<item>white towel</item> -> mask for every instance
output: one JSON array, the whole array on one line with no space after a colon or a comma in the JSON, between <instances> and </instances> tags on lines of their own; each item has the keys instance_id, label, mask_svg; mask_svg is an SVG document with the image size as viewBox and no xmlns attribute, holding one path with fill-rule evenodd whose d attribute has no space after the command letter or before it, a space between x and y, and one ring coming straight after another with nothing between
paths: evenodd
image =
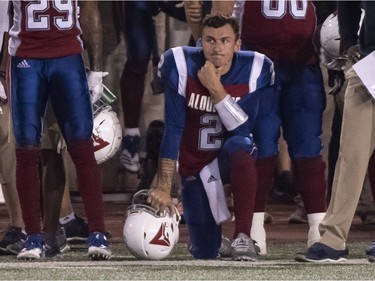
<instances>
[{"instance_id":1,"label":"white towel","mask_svg":"<svg viewBox=\"0 0 375 281\"><path fill-rule=\"evenodd\" d=\"M203 183L208 199L213 217L218 225L230 219L231 215L228 209L224 192L224 190L220 175L218 164L218 160L216 159L210 163L203 168L200 172L200 177Z\"/></svg>"}]
</instances>

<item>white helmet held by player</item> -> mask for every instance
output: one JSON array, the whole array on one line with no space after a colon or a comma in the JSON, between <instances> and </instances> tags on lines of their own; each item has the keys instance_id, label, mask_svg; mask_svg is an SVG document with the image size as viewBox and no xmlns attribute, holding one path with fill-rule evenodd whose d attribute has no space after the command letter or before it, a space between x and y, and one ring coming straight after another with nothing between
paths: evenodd
<instances>
[{"instance_id":1,"label":"white helmet held by player","mask_svg":"<svg viewBox=\"0 0 375 281\"><path fill-rule=\"evenodd\" d=\"M337 13L331 13L327 18L322 25L320 32L320 42L321 46L320 53L320 58L323 65L332 70L344 70L346 63L349 59L345 56L342 56L340 52L340 39L338 22ZM364 17L364 10L362 10L360 25L360 27Z\"/></svg>"},{"instance_id":2,"label":"white helmet held by player","mask_svg":"<svg viewBox=\"0 0 375 281\"><path fill-rule=\"evenodd\" d=\"M94 152L97 163L100 164L108 160L117 152L121 145L122 135L122 130L121 125L116 113L112 109L109 103L115 101L109 99L108 94L102 96L97 102L93 104L94 120L92 138L94 145Z\"/></svg>"},{"instance_id":3,"label":"white helmet held by player","mask_svg":"<svg viewBox=\"0 0 375 281\"><path fill-rule=\"evenodd\" d=\"M136 258L145 260L160 260L169 256L174 247L177 243L179 238L179 229L178 227L180 219L177 209L175 214L171 217L167 211L160 213L149 205L147 204L148 190L143 189L134 194L132 205L128 208L127 215L123 229L124 240L126 245L129 250Z\"/></svg>"}]
</instances>

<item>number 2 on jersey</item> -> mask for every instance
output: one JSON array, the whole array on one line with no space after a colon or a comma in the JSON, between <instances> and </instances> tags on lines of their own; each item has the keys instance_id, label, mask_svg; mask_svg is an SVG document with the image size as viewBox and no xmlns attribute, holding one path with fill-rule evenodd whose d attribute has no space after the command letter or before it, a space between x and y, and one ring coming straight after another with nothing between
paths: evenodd
<instances>
[{"instance_id":1,"label":"number 2 on jersey","mask_svg":"<svg viewBox=\"0 0 375 281\"><path fill-rule=\"evenodd\" d=\"M222 145L222 138L218 137L222 134L223 129L222 128L222 123L219 117L220 116L206 114L208 115L201 116L201 124L205 126L204 128L200 129L199 138L199 149L202 150L215 150L219 149Z\"/></svg>"}]
</instances>

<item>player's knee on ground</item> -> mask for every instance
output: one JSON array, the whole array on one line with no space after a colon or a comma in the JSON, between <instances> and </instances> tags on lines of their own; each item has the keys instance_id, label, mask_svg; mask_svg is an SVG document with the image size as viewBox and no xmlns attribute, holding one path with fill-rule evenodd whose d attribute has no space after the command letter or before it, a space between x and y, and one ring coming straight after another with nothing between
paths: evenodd
<instances>
[{"instance_id":1,"label":"player's knee on ground","mask_svg":"<svg viewBox=\"0 0 375 281\"><path fill-rule=\"evenodd\" d=\"M193 257L197 259L216 259L218 256L218 251L220 244L221 239L219 235L213 233L213 229L215 229L215 225L202 224L198 224L192 223L194 224L188 224L191 245L189 246L189 250Z\"/></svg>"},{"instance_id":2,"label":"player's knee on ground","mask_svg":"<svg viewBox=\"0 0 375 281\"><path fill-rule=\"evenodd\" d=\"M182 195L184 210L184 217L188 227L189 235L191 246L189 246L189 250L195 259L215 259L217 256L221 241L221 227L217 225L212 215L208 200L202 183L198 176L195 180L189 180L183 179L183 184Z\"/></svg>"}]
</instances>

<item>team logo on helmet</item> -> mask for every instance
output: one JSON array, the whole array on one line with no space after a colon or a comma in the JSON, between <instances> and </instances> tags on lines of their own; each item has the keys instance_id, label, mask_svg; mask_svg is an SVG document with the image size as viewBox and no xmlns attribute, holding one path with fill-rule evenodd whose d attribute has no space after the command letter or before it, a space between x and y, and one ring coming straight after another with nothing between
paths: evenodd
<instances>
[{"instance_id":1,"label":"team logo on helmet","mask_svg":"<svg viewBox=\"0 0 375 281\"><path fill-rule=\"evenodd\" d=\"M93 134L92 133L92 138L94 142L94 152L95 152L103 148L104 148L110 144L110 143L104 140L97 135Z\"/></svg>"},{"instance_id":2,"label":"team logo on helmet","mask_svg":"<svg viewBox=\"0 0 375 281\"><path fill-rule=\"evenodd\" d=\"M94 152L97 163L100 164L106 161L112 157L117 152L121 145L122 135L122 131L120 123L116 113L112 109L109 105L102 104L97 107L94 113L94 124L92 133L92 137L94 148Z\"/></svg>"},{"instance_id":3,"label":"team logo on helmet","mask_svg":"<svg viewBox=\"0 0 375 281\"><path fill-rule=\"evenodd\" d=\"M166 230L166 226L164 225L167 223L162 223L157 234L155 236L150 242L150 244L152 244L164 246L170 246L169 234L164 230Z\"/></svg>"}]
</instances>

